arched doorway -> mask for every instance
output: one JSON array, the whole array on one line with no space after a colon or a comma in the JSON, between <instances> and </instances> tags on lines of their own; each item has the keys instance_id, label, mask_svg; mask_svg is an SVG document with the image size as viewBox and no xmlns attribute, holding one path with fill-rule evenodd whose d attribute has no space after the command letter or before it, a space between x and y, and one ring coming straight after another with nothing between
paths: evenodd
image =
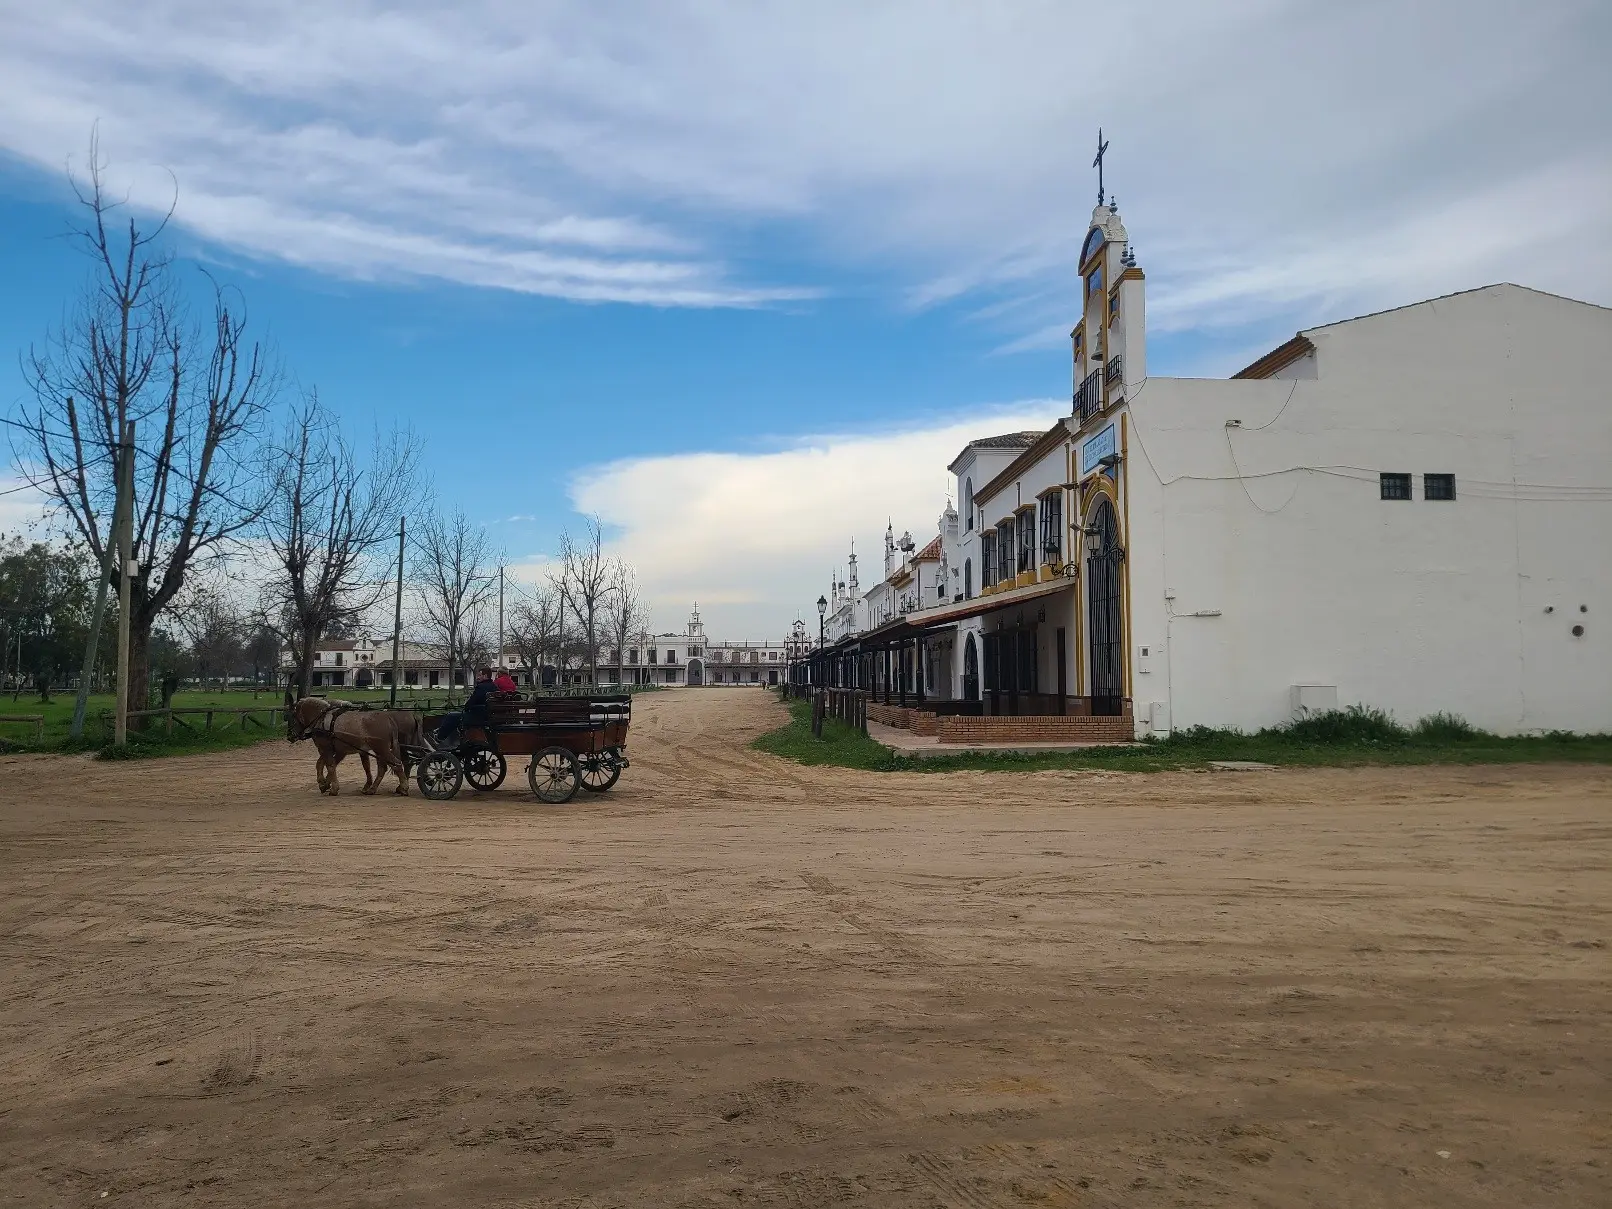
<instances>
[{"instance_id":1,"label":"arched doorway","mask_svg":"<svg viewBox=\"0 0 1612 1209\"><path fill-rule=\"evenodd\" d=\"M970 633L966 636L964 655L963 684L963 699L967 701L978 701L980 692L978 657L974 634Z\"/></svg>"},{"instance_id":2,"label":"arched doorway","mask_svg":"<svg viewBox=\"0 0 1612 1209\"><path fill-rule=\"evenodd\" d=\"M1118 716L1123 711L1123 632L1120 570L1123 554L1119 541L1117 519L1112 503L1105 498L1100 501L1087 529L1096 531L1088 534L1087 590L1091 659L1091 712L1095 715Z\"/></svg>"},{"instance_id":3,"label":"arched doorway","mask_svg":"<svg viewBox=\"0 0 1612 1209\"><path fill-rule=\"evenodd\" d=\"M703 666L701 660L695 659L689 662L687 666L686 683L691 686L703 684Z\"/></svg>"}]
</instances>

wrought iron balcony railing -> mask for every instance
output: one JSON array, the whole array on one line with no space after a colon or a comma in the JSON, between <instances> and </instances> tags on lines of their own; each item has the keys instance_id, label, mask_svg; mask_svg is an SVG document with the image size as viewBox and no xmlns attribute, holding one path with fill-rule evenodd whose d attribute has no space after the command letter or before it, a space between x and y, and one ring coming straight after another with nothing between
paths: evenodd
<instances>
[{"instance_id":1,"label":"wrought iron balcony railing","mask_svg":"<svg viewBox=\"0 0 1612 1209\"><path fill-rule=\"evenodd\" d=\"M1123 358L1119 354L1107 360L1105 380L1109 385L1123 380Z\"/></svg>"},{"instance_id":2,"label":"wrought iron balcony railing","mask_svg":"<svg viewBox=\"0 0 1612 1209\"><path fill-rule=\"evenodd\" d=\"M1073 399L1073 415L1082 423L1101 412L1103 408L1102 391L1102 371L1093 371L1082 382Z\"/></svg>"}]
</instances>

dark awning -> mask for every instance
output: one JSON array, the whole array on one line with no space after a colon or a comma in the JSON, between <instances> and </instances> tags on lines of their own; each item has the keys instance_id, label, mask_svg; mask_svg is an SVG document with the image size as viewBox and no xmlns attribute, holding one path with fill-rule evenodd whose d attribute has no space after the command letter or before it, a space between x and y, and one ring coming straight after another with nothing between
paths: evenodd
<instances>
[{"instance_id":1,"label":"dark awning","mask_svg":"<svg viewBox=\"0 0 1612 1209\"><path fill-rule=\"evenodd\" d=\"M1061 576L1055 579L938 608L909 616L906 620L917 628L928 629L945 627L965 619L1012 607L1021 603L1073 588L1077 582L1074 578Z\"/></svg>"}]
</instances>

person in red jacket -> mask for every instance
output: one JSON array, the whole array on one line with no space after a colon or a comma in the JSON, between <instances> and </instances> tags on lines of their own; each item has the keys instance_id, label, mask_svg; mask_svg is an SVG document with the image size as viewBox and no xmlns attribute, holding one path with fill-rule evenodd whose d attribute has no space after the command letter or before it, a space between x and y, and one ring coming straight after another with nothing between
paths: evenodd
<instances>
[{"instance_id":1,"label":"person in red jacket","mask_svg":"<svg viewBox=\"0 0 1612 1209\"><path fill-rule=\"evenodd\" d=\"M493 682L493 690L498 693L504 693L515 694L519 692L517 683L507 669L500 668Z\"/></svg>"}]
</instances>

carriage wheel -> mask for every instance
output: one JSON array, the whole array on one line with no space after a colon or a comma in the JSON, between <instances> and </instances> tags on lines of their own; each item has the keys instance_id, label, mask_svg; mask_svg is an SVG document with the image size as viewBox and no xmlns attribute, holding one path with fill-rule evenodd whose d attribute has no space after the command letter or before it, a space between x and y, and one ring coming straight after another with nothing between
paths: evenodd
<instances>
[{"instance_id":1,"label":"carriage wheel","mask_svg":"<svg viewBox=\"0 0 1612 1209\"><path fill-rule=\"evenodd\" d=\"M586 754L579 758L579 763L582 788L595 793L602 793L612 788L621 775L621 765L613 751Z\"/></svg>"},{"instance_id":2,"label":"carriage wheel","mask_svg":"<svg viewBox=\"0 0 1612 1209\"><path fill-rule=\"evenodd\" d=\"M504 781L507 771L507 763L503 755L488 748L478 747L466 752L461 759L465 776L474 790L485 792L495 790Z\"/></svg>"},{"instance_id":3,"label":"carriage wheel","mask_svg":"<svg viewBox=\"0 0 1612 1209\"><path fill-rule=\"evenodd\" d=\"M435 751L424 755L416 767L416 780L423 797L434 800L445 800L453 798L462 786L464 770L457 756L452 751Z\"/></svg>"},{"instance_id":4,"label":"carriage wheel","mask_svg":"<svg viewBox=\"0 0 1612 1209\"><path fill-rule=\"evenodd\" d=\"M528 770L528 779L533 793L541 801L552 804L560 804L570 801L577 793L581 780L578 761L571 751L558 745L539 750L533 757Z\"/></svg>"}]
</instances>

